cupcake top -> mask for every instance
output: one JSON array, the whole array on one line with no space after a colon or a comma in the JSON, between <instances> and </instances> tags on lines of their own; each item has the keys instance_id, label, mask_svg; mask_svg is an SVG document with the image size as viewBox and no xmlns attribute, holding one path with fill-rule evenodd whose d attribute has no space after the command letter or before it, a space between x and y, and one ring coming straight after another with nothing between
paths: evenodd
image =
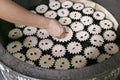
<instances>
[{"instance_id":1,"label":"cupcake top","mask_svg":"<svg viewBox=\"0 0 120 80\"><path fill-rule=\"evenodd\" d=\"M40 13L41 14L45 13L48 9L48 6L46 5L38 5L36 8L36 12Z\"/></svg>"},{"instance_id":2,"label":"cupcake top","mask_svg":"<svg viewBox=\"0 0 120 80\"><path fill-rule=\"evenodd\" d=\"M67 46L67 50L72 54L77 54L81 52L82 50L82 45L80 43L76 42L70 42Z\"/></svg>"},{"instance_id":3,"label":"cupcake top","mask_svg":"<svg viewBox=\"0 0 120 80\"><path fill-rule=\"evenodd\" d=\"M57 13L55 11L51 10L47 11L44 15L45 17L55 19L57 17Z\"/></svg>"},{"instance_id":4,"label":"cupcake top","mask_svg":"<svg viewBox=\"0 0 120 80\"><path fill-rule=\"evenodd\" d=\"M40 41L39 44L39 48L43 50L47 50L51 49L53 45L53 41L49 39L44 39Z\"/></svg>"},{"instance_id":5,"label":"cupcake top","mask_svg":"<svg viewBox=\"0 0 120 80\"><path fill-rule=\"evenodd\" d=\"M100 11L96 11L93 15L93 17L97 20L103 20L105 18L105 14L104 13Z\"/></svg>"},{"instance_id":6,"label":"cupcake top","mask_svg":"<svg viewBox=\"0 0 120 80\"><path fill-rule=\"evenodd\" d=\"M87 7L83 9L82 12L87 15L92 15L94 13L94 9L91 7Z\"/></svg>"},{"instance_id":7,"label":"cupcake top","mask_svg":"<svg viewBox=\"0 0 120 80\"><path fill-rule=\"evenodd\" d=\"M63 17L67 17L69 14L69 10L67 9L59 9L57 12L58 16Z\"/></svg>"},{"instance_id":8,"label":"cupcake top","mask_svg":"<svg viewBox=\"0 0 120 80\"><path fill-rule=\"evenodd\" d=\"M80 22L76 21L74 22L70 25L70 26L72 30L76 32L81 31L84 29L84 25Z\"/></svg>"},{"instance_id":9,"label":"cupcake top","mask_svg":"<svg viewBox=\"0 0 120 80\"><path fill-rule=\"evenodd\" d=\"M66 51L65 47L62 45L56 44L58 45L53 46L52 51L53 56L57 57L61 57L65 55Z\"/></svg>"},{"instance_id":10,"label":"cupcake top","mask_svg":"<svg viewBox=\"0 0 120 80\"><path fill-rule=\"evenodd\" d=\"M55 69L63 70L68 69L69 69L70 65L69 61L65 58L60 58L56 60L55 65Z\"/></svg>"},{"instance_id":11,"label":"cupcake top","mask_svg":"<svg viewBox=\"0 0 120 80\"><path fill-rule=\"evenodd\" d=\"M95 47L91 47L93 46L85 48L84 53L84 54L86 57L87 58L91 59L95 59L100 55L100 51Z\"/></svg>"},{"instance_id":12,"label":"cupcake top","mask_svg":"<svg viewBox=\"0 0 120 80\"><path fill-rule=\"evenodd\" d=\"M75 68L81 68L85 66L86 66L87 62L86 58L85 57L80 55L77 55L73 57L71 61L72 66Z\"/></svg>"},{"instance_id":13,"label":"cupcake top","mask_svg":"<svg viewBox=\"0 0 120 80\"><path fill-rule=\"evenodd\" d=\"M86 31L78 31L80 32L76 33L76 38L80 41L84 41L88 40L90 36L88 32Z\"/></svg>"},{"instance_id":14,"label":"cupcake top","mask_svg":"<svg viewBox=\"0 0 120 80\"><path fill-rule=\"evenodd\" d=\"M99 47L103 45L104 41L103 37L100 35L93 35L90 40L90 43L95 46Z\"/></svg>"},{"instance_id":15,"label":"cupcake top","mask_svg":"<svg viewBox=\"0 0 120 80\"><path fill-rule=\"evenodd\" d=\"M38 39L34 36L30 36L26 38L23 42L24 47L28 48L35 47L37 45L38 41Z\"/></svg>"},{"instance_id":16,"label":"cupcake top","mask_svg":"<svg viewBox=\"0 0 120 80\"><path fill-rule=\"evenodd\" d=\"M80 11L84 8L84 4L82 3L76 3L73 5L73 9L79 11Z\"/></svg>"},{"instance_id":17,"label":"cupcake top","mask_svg":"<svg viewBox=\"0 0 120 80\"><path fill-rule=\"evenodd\" d=\"M116 54L119 50L119 48L117 44L113 43L109 43L105 44L104 48L107 53L110 54Z\"/></svg>"},{"instance_id":18,"label":"cupcake top","mask_svg":"<svg viewBox=\"0 0 120 80\"><path fill-rule=\"evenodd\" d=\"M27 26L20 24L19 24L15 24L15 27L18 28L23 28Z\"/></svg>"},{"instance_id":19,"label":"cupcake top","mask_svg":"<svg viewBox=\"0 0 120 80\"><path fill-rule=\"evenodd\" d=\"M49 3L49 5L50 9L55 10L59 9L60 7L60 2L58 1L53 1Z\"/></svg>"},{"instance_id":20,"label":"cupcake top","mask_svg":"<svg viewBox=\"0 0 120 80\"><path fill-rule=\"evenodd\" d=\"M66 0L68 1L64 1L62 4L62 8L71 8L73 6L73 2Z\"/></svg>"},{"instance_id":21,"label":"cupcake top","mask_svg":"<svg viewBox=\"0 0 120 80\"><path fill-rule=\"evenodd\" d=\"M83 16L80 21L86 26L91 25L93 22L93 18L89 16Z\"/></svg>"},{"instance_id":22,"label":"cupcake top","mask_svg":"<svg viewBox=\"0 0 120 80\"><path fill-rule=\"evenodd\" d=\"M71 12L69 16L70 16L71 19L75 20L79 20L81 17L82 16L81 13L73 11L74 12Z\"/></svg>"},{"instance_id":23,"label":"cupcake top","mask_svg":"<svg viewBox=\"0 0 120 80\"><path fill-rule=\"evenodd\" d=\"M93 24L89 26L88 29L89 33L93 34L97 34L101 33L102 30L100 26L95 24Z\"/></svg>"},{"instance_id":24,"label":"cupcake top","mask_svg":"<svg viewBox=\"0 0 120 80\"><path fill-rule=\"evenodd\" d=\"M54 62L55 61L53 57L49 55L45 55L41 57L39 61L39 65L44 68L49 68L53 66Z\"/></svg>"},{"instance_id":25,"label":"cupcake top","mask_svg":"<svg viewBox=\"0 0 120 80\"><path fill-rule=\"evenodd\" d=\"M37 32L37 37L43 39L44 39L50 36L46 29L39 29Z\"/></svg>"},{"instance_id":26,"label":"cupcake top","mask_svg":"<svg viewBox=\"0 0 120 80\"><path fill-rule=\"evenodd\" d=\"M29 26L25 27L23 31L24 35L28 35L26 36L31 35L32 35L36 33L37 32L37 28L35 27L34 27Z\"/></svg>"},{"instance_id":27,"label":"cupcake top","mask_svg":"<svg viewBox=\"0 0 120 80\"><path fill-rule=\"evenodd\" d=\"M104 20L100 21L100 26L104 29L112 29L113 27L113 23L109 20Z\"/></svg>"},{"instance_id":28,"label":"cupcake top","mask_svg":"<svg viewBox=\"0 0 120 80\"><path fill-rule=\"evenodd\" d=\"M115 32L111 30L108 30L104 32L103 35L104 39L108 41L114 41L117 37L116 33Z\"/></svg>"},{"instance_id":29,"label":"cupcake top","mask_svg":"<svg viewBox=\"0 0 120 80\"><path fill-rule=\"evenodd\" d=\"M22 48L22 46L21 42L17 41L14 41L10 43L7 45L7 48L8 52L13 53L19 52Z\"/></svg>"},{"instance_id":30,"label":"cupcake top","mask_svg":"<svg viewBox=\"0 0 120 80\"><path fill-rule=\"evenodd\" d=\"M21 30L19 29L13 29L9 32L8 36L9 38L14 39L18 39L23 36L23 34Z\"/></svg>"},{"instance_id":31,"label":"cupcake top","mask_svg":"<svg viewBox=\"0 0 120 80\"><path fill-rule=\"evenodd\" d=\"M29 60L26 60L25 62L32 65L35 65L33 61Z\"/></svg>"},{"instance_id":32,"label":"cupcake top","mask_svg":"<svg viewBox=\"0 0 120 80\"><path fill-rule=\"evenodd\" d=\"M60 24L65 25L63 26L71 24L72 20L68 17L64 17L59 19Z\"/></svg>"},{"instance_id":33,"label":"cupcake top","mask_svg":"<svg viewBox=\"0 0 120 80\"><path fill-rule=\"evenodd\" d=\"M18 53L13 54L13 56L22 61L25 61L26 59L24 54L23 56L23 54L18 52Z\"/></svg>"},{"instance_id":34,"label":"cupcake top","mask_svg":"<svg viewBox=\"0 0 120 80\"><path fill-rule=\"evenodd\" d=\"M34 61L39 59L42 53L40 49L38 48L31 48L27 50L26 54L27 58Z\"/></svg>"},{"instance_id":35,"label":"cupcake top","mask_svg":"<svg viewBox=\"0 0 120 80\"><path fill-rule=\"evenodd\" d=\"M111 56L107 54L101 54L97 59L97 60L99 63L104 61L110 58Z\"/></svg>"}]
</instances>

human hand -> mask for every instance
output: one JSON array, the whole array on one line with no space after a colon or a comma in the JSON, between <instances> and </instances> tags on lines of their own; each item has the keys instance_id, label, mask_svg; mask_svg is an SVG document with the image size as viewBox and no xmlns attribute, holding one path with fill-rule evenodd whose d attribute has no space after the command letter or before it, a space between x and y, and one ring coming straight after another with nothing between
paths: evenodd
<instances>
[{"instance_id":1,"label":"human hand","mask_svg":"<svg viewBox=\"0 0 120 80\"><path fill-rule=\"evenodd\" d=\"M67 32L66 31L65 29L62 25L58 24L60 23L55 20L51 19L50 20L49 22L46 30L48 31L51 36L58 38L64 38Z\"/></svg>"}]
</instances>

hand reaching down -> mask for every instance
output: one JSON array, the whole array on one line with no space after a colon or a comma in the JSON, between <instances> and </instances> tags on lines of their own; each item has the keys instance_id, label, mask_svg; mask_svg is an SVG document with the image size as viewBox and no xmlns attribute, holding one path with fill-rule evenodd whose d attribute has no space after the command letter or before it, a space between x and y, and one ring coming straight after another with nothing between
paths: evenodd
<instances>
[{"instance_id":1,"label":"hand reaching down","mask_svg":"<svg viewBox=\"0 0 120 80\"><path fill-rule=\"evenodd\" d=\"M48 25L47 30L51 36L59 38L64 38L67 32L66 31L65 29L62 25L58 24L60 23L55 20L51 19Z\"/></svg>"}]
</instances>

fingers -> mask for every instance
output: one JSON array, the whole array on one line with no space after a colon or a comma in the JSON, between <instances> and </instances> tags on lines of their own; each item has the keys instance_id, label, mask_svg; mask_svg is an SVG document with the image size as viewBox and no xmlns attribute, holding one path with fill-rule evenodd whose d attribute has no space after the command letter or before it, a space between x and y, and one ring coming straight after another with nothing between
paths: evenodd
<instances>
[{"instance_id":1,"label":"fingers","mask_svg":"<svg viewBox=\"0 0 120 80\"><path fill-rule=\"evenodd\" d=\"M67 33L65 28L57 21L55 20L51 20L50 24L48 28L49 29L47 29L51 36L53 36L60 39L65 37Z\"/></svg>"},{"instance_id":2,"label":"fingers","mask_svg":"<svg viewBox=\"0 0 120 80\"><path fill-rule=\"evenodd\" d=\"M68 32L67 33L65 28L61 26L61 30L60 28L61 32L61 33L59 37L56 37L60 39L65 37L66 36Z\"/></svg>"},{"instance_id":3,"label":"fingers","mask_svg":"<svg viewBox=\"0 0 120 80\"><path fill-rule=\"evenodd\" d=\"M63 28L63 32L61 33L60 38L64 38L65 37L67 33L65 28Z\"/></svg>"}]
</instances>

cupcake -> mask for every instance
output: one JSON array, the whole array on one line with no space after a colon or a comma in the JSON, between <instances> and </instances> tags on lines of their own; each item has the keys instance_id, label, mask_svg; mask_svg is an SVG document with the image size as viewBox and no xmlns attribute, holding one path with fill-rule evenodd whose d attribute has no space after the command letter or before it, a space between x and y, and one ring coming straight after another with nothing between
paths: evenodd
<instances>
[{"instance_id":1,"label":"cupcake","mask_svg":"<svg viewBox=\"0 0 120 80\"><path fill-rule=\"evenodd\" d=\"M10 42L7 46L7 48L8 52L13 53L19 52L22 48L23 47L21 43L22 42L16 41L12 41L14 42Z\"/></svg>"},{"instance_id":2,"label":"cupcake","mask_svg":"<svg viewBox=\"0 0 120 80\"><path fill-rule=\"evenodd\" d=\"M61 57L65 55L66 51L65 47L63 45L57 44L54 46L53 45L52 51L52 55L56 57Z\"/></svg>"},{"instance_id":3,"label":"cupcake","mask_svg":"<svg viewBox=\"0 0 120 80\"><path fill-rule=\"evenodd\" d=\"M44 15L45 17L55 19L57 17L57 13L55 11L51 10L47 11Z\"/></svg>"},{"instance_id":4,"label":"cupcake","mask_svg":"<svg viewBox=\"0 0 120 80\"><path fill-rule=\"evenodd\" d=\"M101 22L99 23L102 28L107 30L108 29L112 29L113 27L113 23L109 20L101 20L103 21L99 21Z\"/></svg>"},{"instance_id":5,"label":"cupcake","mask_svg":"<svg viewBox=\"0 0 120 80\"><path fill-rule=\"evenodd\" d=\"M38 45L40 49L44 50L45 51L51 49L53 45L53 41L49 39L44 39L40 41Z\"/></svg>"},{"instance_id":6,"label":"cupcake","mask_svg":"<svg viewBox=\"0 0 120 80\"><path fill-rule=\"evenodd\" d=\"M22 61L25 61L26 59L24 54L23 56L23 54L18 52L18 53L13 54L13 56Z\"/></svg>"},{"instance_id":7,"label":"cupcake","mask_svg":"<svg viewBox=\"0 0 120 80\"><path fill-rule=\"evenodd\" d=\"M112 30L106 30L103 34L104 39L108 41L112 41L116 40L117 37L116 33Z\"/></svg>"},{"instance_id":8,"label":"cupcake","mask_svg":"<svg viewBox=\"0 0 120 80\"><path fill-rule=\"evenodd\" d=\"M15 29L17 28L13 29L9 32L8 37L12 39L18 39L22 37L23 35L22 31L19 29Z\"/></svg>"},{"instance_id":9,"label":"cupcake","mask_svg":"<svg viewBox=\"0 0 120 80\"><path fill-rule=\"evenodd\" d=\"M73 9L79 11L80 11L85 7L83 3L76 3L73 5Z\"/></svg>"},{"instance_id":10,"label":"cupcake","mask_svg":"<svg viewBox=\"0 0 120 80\"><path fill-rule=\"evenodd\" d=\"M80 68L85 67L87 63L87 59L83 56L79 55L77 55L73 57L71 61L72 66L75 68Z\"/></svg>"},{"instance_id":11,"label":"cupcake","mask_svg":"<svg viewBox=\"0 0 120 80\"><path fill-rule=\"evenodd\" d=\"M77 54L81 52L82 50L82 45L80 43L76 42L71 42L67 45L67 49L69 53L73 54Z\"/></svg>"},{"instance_id":12,"label":"cupcake","mask_svg":"<svg viewBox=\"0 0 120 80\"><path fill-rule=\"evenodd\" d=\"M89 33L93 34L97 34L101 33L102 30L100 26L95 24L93 24L89 26L88 29Z\"/></svg>"},{"instance_id":13,"label":"cupcake","mask_svg":"<svg viewBox=\"0 0 120 80\"><path fill-rule=\"evenodd\" d=\"M119 50L119 48L117 44L115 43L108 43L104 45L104 48L107 53L112 55L117 53Z\"/></svg>"},{"instance_id":14,"label":"cupcake","mask_svg":"<svg viewBox=\"0 0 120 80\"><path fill-rule=\"evenodd\" d=\"M80 31L76 33L76 38L80 41L84 41L88 40L90 36L88 32L86 31Z\"/></svg>"},{"instance_id":15,"label":"cupcake","mask_svg":"<svg viewBox=\"0 0 120 80\"><path fill-rule=\"evenodd\" d=\"M37 32L37 28L29 26L25 27L23 31L24 35L28 35L26 36L31 35L32 35L36 33Z\"/></svg>"},{"instance_id":16,"label":"cupcake","mask_svg":"<svg viewBox=\"0 0 120 80\"><path fill-rule=\"evenodd\" d=\"M104 13L100 11L96 11L95 13L94 11L93 17L97 20L103 20L105 18L105 14Z\"/></svg>"},{"instance_id":17,"label":"cupcake","mask_svg":"<svg viewBox=\"0 0 120 80\"><path fill-rule=\"evenodd\" d=\"M87 58L91 59L95 59L100 55L100 51L95 47L91 47L93 46L85 48L84 52L84 56Z\"/></svg>"},{"instance_id":18,"label":"cupcake","mask_svg":"<svg viewBox=\"0 0 120 80\"><path fill-rule=\"evenodd\" d=\"M55 61L53 57L49 55L45 55L41 57L39 61L39 65L44 68L49 68L53 66L54 62Z\"/></svg>"},{"instance_id":19,"label":"cupcake","mask_svg":"<svg viewBox=\"0 0 120 80\"><path fill-rule=\"evenodd\" d=\"M36 32L38 33L36 34L38 38L44 39L49 37L50 36L48 32L44 29L40 29Z\"/></svg>"},{"instance_id":20,"label":"cupcake","mask_svg":"<svg viewBox=\"0 0 120 80\"><path fill-rule=\"evenodd\" d=\"M84 16L79 20L86 26L91 25L93 22L93 18L89 16Z\"/></svg>"},{"instance_id":21,"label":"cupcake","mask_svg":"<svg viewBox=\"0 0 120 80\"><path fill-rule=\"evenodd\" d=\"M25 62L32 65L35 65L33 61L29 60L26 60Z\"/></svg>"},{"instance_id":22,"label":"cupcake","mask_svg":"<svg viewBox=\"0 0 120 80\"><path fill-rule=\"evenodd\" d=\"M74 22L70 25L71 29L75 32L82 31L84 29L84 25L80 22L76 21Z\"/></svg>"},{"instance_id":23,"label":"cupcake","mask_svg":"<svg viewBox=\"0 0 120 80\"><path fill-rule=\"evenodd\" d=\"M15 27L18 28L23 28L27 26L20 24L19 24L15 24Z\"/></svg>"},{"instance_id":24,"label":"cupcake","mask_svg":"<svg viewBox=\"0 0 120 80\"><path fill-rule=\"evenodd\" d=\"M91 7L87 7L83 9L82 12L87 15L92 15L94 13L94 9Z\"/></svg>"},{"instance_id":25,"label":"cupcake","mask_svg":"<svg viewBox=\"0 0 120 80\"><path fill-rule=\"evenodd\" d=\"M93 35L90 40L90 43L95 46L98 47L102 46L104 42L104 40L102 36L100 35Z\"/></svg>"},{"instance_id":26,"label":"cupcake","mask_svg":"<svg viewBox=\"0 0 120 80\"><path fill-rule=\"evenodd\" d=\"M43 4L44 5L38 5L36 8L36 12L41 13L39 14L43 14L48 10L48 6Z\"/></svg>"},{"instance_id":27,"label":"cupcake","mask_svg":"<svg viewBox=\"0 0 120 80\"><path fill-rule=\"evenodd\" d=\"M56 60L55 65L55 69L63 70L71 68L70 67L70 62L65 58L60 58Z\"/></svg>"},{"instance_id":28,"label":"cupcake","mask_svg":"<svg viewBox=\"0 0 120 80\"><path fill-rule=\"evenodd\" d=\"M62 8L66 8L67 9L72 7L73 6L73 2L71 1L67 1L69 0L62 2Z\"/></svg>"},{"instance_id":29,"label":"cupcake","mask_svg":"<svg viewBox=\"0 0 120 80\"><path fill-rule=\"evenodd\" d=\"M59 19L60 24L65 25L63 26L67 25L70 25L72 21L69 17L64 17Z\"/></svg>"},{"instance_id":30,"label":"cupcake","mask_svg":"<svg viewBox=\"0 0 120 80\"><path fill-rule=\"evenodd\" d=\"M82 17L81 13L73 11L74 12L70 12L69 17L74 20L78 20Z\"/></svg>"},{"instance_id":31,"label":"cupcake","mask_svg":"<svg viewBox=\"0 0 120 80\"><path fill-rule=\"evenodd\" d=\"M59 1L53 1L49 3L49 6L51 10L56 10L60 8L60 6L61 6Z\"/></svg>"},{"instance_id":32,"label":"cupcake","mask_svg":"<svg viewBox=\"0 0 120 80\"><path fill-rule=\"evenodd\" d=\"M97 58L97 62L99 62L99 63L104 61L110 58L111 56L107 54L102 54Z\"/></svg>"},{"instance_id":33,"label":"cupcake","mask_svg":"<svg viewBox=\"0 0 120 80\"><path fill-rule=\"evenodd\" d=\"M38 41L37 37L33 36L29 36L28 38L27 36L23 42L24 47L28 48L35 47L37 45Z\"/></svg>"},{"instance_id":34,"label":"cupcake","mask_svg":"<svg viewBox=\"0 0 120 80\"><path fill-rule=\"evenodd\" d=\"M39 59L42 53L42 51L38 48L31 48L27 50L26 55L26 56L29 60L34 61Z\"/></svg>"},{"instance_id":35,"label":"cupcake","mask_svg":"<svg viewBox=\"0 0 120 80\"><path fill-rule=\"evenodd\" d=\"M59 9L57 12L58 16L61 17L67 17L69 14L69 10L67 9Z\"/></svg>"}]
</instances>

